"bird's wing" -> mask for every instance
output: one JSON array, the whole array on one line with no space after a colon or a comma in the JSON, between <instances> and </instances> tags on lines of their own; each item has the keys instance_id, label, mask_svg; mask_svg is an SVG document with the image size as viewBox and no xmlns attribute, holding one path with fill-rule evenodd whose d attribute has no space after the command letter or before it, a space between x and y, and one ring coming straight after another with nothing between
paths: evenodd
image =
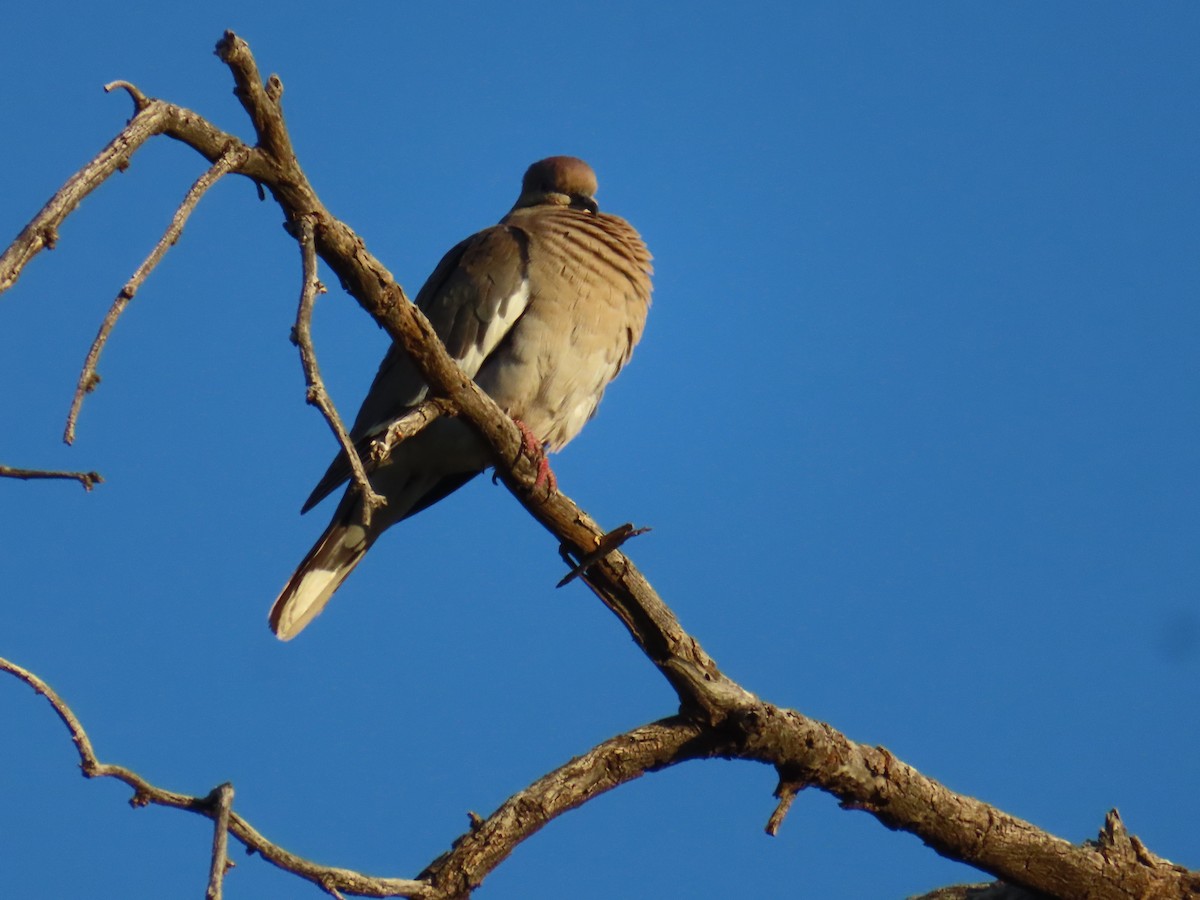
<instances>
[{"instance_id":1,"label":"bird's wing","mask_svg":"<svg viewBox=\"0 0 1200 900\"><path fill-rule=\"evenodd\" d=\"M527 309L500 349L488 357L474 380L511 415L520 418L537 438L556 451L570 441L593 415L607 386L628 360L643 330L651 295L650 256L637 232L621 218L568 208L539 208L514 211L505 221L521 228L530 240L532 298Z\"/></svg>"},{"instance_id":2,"label":"bird's wing","mask_svg":"<svg viewBox=\"0 0 1200 900\"><path fill-rule=\"evenodd\" d=\"M499 224L474 235L448 251L417 295L416 304L426 315L451 356L471 379L524 312L530 299L528 275L528 240L520 229ZM362 451L370 440L427 397L428 388L409 355L394 343L384 358L354 422L350 435ZM350 467L344 451L334 460L302 508L302 512L308 511L349 477Z\"/></svg>"}]
</instances>

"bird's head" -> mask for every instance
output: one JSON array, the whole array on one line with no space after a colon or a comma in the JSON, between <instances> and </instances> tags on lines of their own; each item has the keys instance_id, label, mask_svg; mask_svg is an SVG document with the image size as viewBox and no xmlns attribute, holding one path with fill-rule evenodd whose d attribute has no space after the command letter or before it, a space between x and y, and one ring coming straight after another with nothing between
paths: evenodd
<instances>
[{"instance_id":1,"label":"bird's head","mask_svg":"<svg viewBox=\"0 0 1200 900\"><path fill-rule=\"evenodd\" d=\"M594 196L598 187L595 173L587 163L575 157L567 156L553 156L536 162L530 166L524 175L521 193L513 209L544 205L566 206L594 212L598 209Z\"/></svg>"}]
</instances>

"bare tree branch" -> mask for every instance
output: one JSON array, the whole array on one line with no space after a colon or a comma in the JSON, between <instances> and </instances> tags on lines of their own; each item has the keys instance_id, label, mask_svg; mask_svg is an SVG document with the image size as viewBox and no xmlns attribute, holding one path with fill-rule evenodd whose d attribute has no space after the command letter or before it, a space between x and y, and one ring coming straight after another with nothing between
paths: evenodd
<instances>
[{"instance_id":1,"label":"bare tree branch","mask_svg":"<svg viewBox=\"0 0 1200 900\"><path fill-rule=\"evenodd\" d=\"M602 793L645 774L685 760L732 753L733 747L720 741L696 723L677 717L652 723L610 739L545 776L506 801L494 814L473 824L471 830L455 841L455 848L432 863L418 881L368 876L345 869L321 866L299 858L266 840L237 814L230 811L233 793L231 785L218 786L208 797L194 797L161 789L127 768L100 762L83 726L68 705L38 675L0 657L0 671L7 671L45 697L67 727L79 754L85 777L115 777L134 788L133 806L159 805L184 809L215 820L212 872L218 870L218 835L227 830L244 845L276 865L316 883L329 892L341 891L362 896L433 898L457 897L473 888L521 842L556 817Z\"/></svg>"},{"instance_id":2,"label":"bare tree branch","mask_svg":"<svg viewBox=\"0 0 1200 900\"><path fill-rule=\"evenodd\" d=\"M0 658L0 671L8 672L45 697L67 728L79 754L81 768L86 778L113 777L135 789L130 804L136 808L153 804L186 810L217 821L223 815L220 801L214 802L213 797L196 797L159 788L132 770L116 765L100 762L84 728L69 706L37 675L10 661ZM324 888L334 887L363 896L429 898L436 896L424 883L406 879L373 878L350 870L318 865L298 857L268 841L235 812L228 811L228 829L246 848L259 854L268 861Z\"/></svg>"},{"instance_id":3,"label":"bare tree branch","mask_svg":"<svg viewBox=\"0 0 1200 900\"><path fill-rule=\"evenodd\" d=\"M0 465L0 477L4 477L27 480L48 479L77 480L89 493L96 484L103 483L104 479L98 472L65 471L26 469Z\"/></svg>"},{"instance_id":4,"label":"bare tree branch","mask_svg":"<svg viewBox=\"0 0 1200 900\"><path fill-rule=\"evenodd\" d=\"M306 401L319 409L340 444L351 466L353 480L363 498L361 520L364 527L369 526L374 510L386 504L386 498L373 491L357 449L347 433L340 417L329 396L321 377L311 337L311 318L316 296L326 290L317 277L317 261L311 221L301 217L296 224L296 237L301 249L303 286L292 339L299 349L307 386Z\"/></svg>"},{"instance_id":5,"label":"bare tree branch","mask_svg":"<svg viewBox=\"0 0 1200 900\"><path fill-rule=\"evenodd\" d=\"M958 885L942 888L908 900L1045 900L1047 895L1028 891L1021 888L1001 883Z\"/></svg>"},{"instance_id":6,"label":"bare tree branch","mask_svg":"<svg viewBox=\"0 0 1200 900\"><path fill-rule=\"evenodd\" d=\"M223 881L225 873L233 864L228 858L227 850L229 823L234 790L232 785L227 782L215 787L207 799L215 808L213 845L209 879L205 900L222 900L223 892Z\"/></svg>"},{"instance_id":7,"label":"bare tree branch","mask_svg":"<svg viewBox=\"0 0 1200 900\"><path fill-rule=\"evenodd\" d=\"M609 740L518 793L487 819L473 820L472 828L417 881L373 879L345 870L317 866L267 842L235 813L229 813L229 831L272 862L321 885L328 891L377 895L384 885L396 895L438 899L465 895L521 841L557 815L624 781L686 759L716 755L771 764L780 772L779 804L767 827L777 828L793 795L805 785L836 795L844 807L869 812L887 827L912 832L942 855L967 862L1010 883L1056 897L1125 900L1130 897L1187 897L1200 893L1200 876L1154 856L1124 828L1114 810L1096 844L1078 847L970 797L955 793L892 756L886 749L854 743L831 727L764 701L724 675L619 548L621 529L608 534L563 494L532 496L536 467L521 453L518 427L453 363L425 317L410 302L401 286L351 229L328 213L295 159L281 110L282 84L273 76L264 87L246 42L227 31L216 52L232 71L239 99L253 123L258 145L251 149L189 111L147 98L125 84L139 111L123 134L58 193L0 260L0 291L11 282L83 195L110 174L153 133L169 134L213 161L237 150L229 169L252 178L272 193L304 248L309 243L363 307L412 358L430 386L433 405L404 428L454 409L478 432L491 451L499 478L577 563L571 567L624 624L626 629L679 695L680 714ZM57 698L51 700L73 734L87 773L118 777L135 788L135 801L180 807L215 818L212 802L159 790L128 770L96 762L81 728ZM309 251L305 249L306 286L316 279Z\"/></svg>"},{"instance_id":8,"label":"bare tree branch","mask_svg":"<svg viewBox=\"0 0 1200 900\"><path fill-rule=\"evenodd\" d=\"M521 440L517 426L465 375L445 350L426 317L412 304L389 270L367 250L362 239L324 207L294 157L268 159L260 146L247 165L271 192L293 225L304 216L313 221L317 252L360 304L413 358L436 397L448 398L491 448L497 473L529 511L580 559L598 547L606 532L562 493L540 498L529 496L536 479L536 467L520 454ZM624 555L615 550L593 566L586 581L626 624L631 634L680 695L685 707L718 722L740 703L753 703L753 695L724 677L696 641L682 631L671 612ZM264 91L246 87L258 77L245 42L228 31L216 51L233 71L242 105L261 103L248 111L260 135L284 130L277 103ZM188 142L187 129L177 129L171 136Z\"/></svg>"},{"instance_id":9,"label":"bare tree branch","mask_svg":"<svg viewBox=\"0 0 1200 900\"><path fill-rule=\"evenodd\" d=\"M585 554L576 562L571 560L568 548L560 545L560 554L571 570L556 584L556 588L561 588L583 574L593 565L634 537L647 533L652 529L648 527L635 528L632 523L625 523L602 536L594 549Z\"/></svg>"},{"instance_id":10,"label":"bare tree branch","mask_svg":"<svg viewBox=\"0 0 1200 900\"><path fill-rule=\"evenodd\" d=\"M58 228L86 197L113 174L128 167L133 154L151 137L162 134L188 144L213 164L228 152L235 151L240 161L230 170L259 182L274 169L264 154L241 154L249 149L240 139L217 128L196 113L183 107L146 97L129 82L118 81L105 86L109 90L119 87L127 91L135 102L136 114L119 134L57 191L0 257L0 294L10 288L30 261L43 249L53 249L58 239Z\"/></svg>"},{"instance_id":11,"label":"bare tree branch","mask_svg":"<svg viewBox=\"0 0 1200 900\"><path fill-rule=\"evenodd\" d=\"M119 89L125 90L134 103L135 114L139 112L149 105L151 101L134 85L129 82L122 80L116 80L104 85L104 89L106 93L110 93L114 90Z\"/></svg>"},{"instance_id":12,"label":"bare tree branch","mask_svg":"<svg viewBox=\"0 0 1200 900\"><path fill-rule=\"evenodd\" d=\"M509 799L487 819L474 819L470 831L455 841L453 849L436 860L419 876L438 888L439 896L455 897L469 893L522 842L554 818L628 781L683 761L720 755L733 749L696 723L677 716L648 724L610 739L553 771Z\"/></svg>"},{"instance_id":13,"label":"bare tree branch","mask_svg":"<svg viewBox=\"0 0 1200 900\"><path fill-rule=\"evenodd\" d=\"M133 153L155 134L176 135L187 133L187 142L211 162L215 162L228 151L244 147L240 140L216 128L192 111L157 100L147 99L134 87L125 82L115 82L107 87L123 87L134 96L137 113L114 139L58 190L0 257L0 294L11 287L29 262L43 249L53 249L58 239L59 227L84 199L111 175L128 167ZM249 157L236 171L255 178L255 158Z\"/></svg>"},{"instance_id":14,"label":"bare tree branch","mask_svg":"<svg viewBox=\"0 0 1200 900\"><path fill-rule=\"evenodd\" d=\"M381 434L370 442L369 457L372 465L377 466L384 462L401 442L416 434L440 417L457 415L457 411L449 400L442 398L433 398L425 400L394 422Z\"/></svg>"},{"instance_id":15,"label":"bare tree branch","mask_svg":"<svg viewBox=\"0 0 1200 900\"><path fill-rule=\"evenodd\" d=\"M769 836L776 836L782 823L798 794L806 785L803 781L785 780L782 776L774 794L779 802L769 819L764 829Z\"/></svg>"},{"instance_id":16,"label":"bare tree branch","mask_svg":"<svg viewBox=\"0 0 1200 900\"><path fill-rule=\"evenodd\" d=\"M71 404L64 433L64 442L71 445L75 438L75 426L85 395L93 391L100 381L96 368L101 353L117 321L144 281L179 238L185 224L201 198L218 179L236 166L249 152L246 147L236 146L226 151L190 188L165 232L151 252L116 296L87 355Z\"/></svg>"}]
</instances>

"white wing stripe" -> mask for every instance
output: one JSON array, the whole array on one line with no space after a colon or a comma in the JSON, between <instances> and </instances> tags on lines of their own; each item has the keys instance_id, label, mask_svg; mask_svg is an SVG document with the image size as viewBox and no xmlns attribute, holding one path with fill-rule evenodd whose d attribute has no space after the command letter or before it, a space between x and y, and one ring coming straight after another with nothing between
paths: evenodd
<instances>
[{"instance_id":1,"label":"white wing stripe","mask_svg":"<svg viewBox=\"0 0 1200 900\"><path fill-rule=\"evenodd\" d=\"M472 343L457 361L466 375L473 379L486 359L496 348L527 308L531 294L529 278L523 278L517 291L503 306L503 314L499 313L488 321L485 329L476 342Z\"/></svg>"}]
</instances>

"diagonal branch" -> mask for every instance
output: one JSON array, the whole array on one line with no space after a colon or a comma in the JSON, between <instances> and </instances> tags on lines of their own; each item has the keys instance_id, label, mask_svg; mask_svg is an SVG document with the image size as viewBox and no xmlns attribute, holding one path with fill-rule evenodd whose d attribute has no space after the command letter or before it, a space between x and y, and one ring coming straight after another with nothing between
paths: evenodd
<instances>
[{"instance_id":1,"label":"diagonal branch","mask_svg":"<svg viewBox=\"0 0 1200 900\"><path fill-rule=\"evenodd\" d=\"M116 172L127 169L134 153L153 136L163 134L185 142L213 163L231 149L246 148L240 139L217 128L195 112L157 99L148 99L129 83L117 81L106 86L107 91L121 86L135 101L136 114L114 138L55 193L0 256L0 294L9 289L17 280L28 263L44 249L54 249L60 226L89 194ZM267 174L269 167L258 155L253 153L244 158L233 170L252 179Z\"/></svg>"},{"instance_id":2,"label":"diagonal branch","mask_svg":"<svg viewBox=\"0 0 1200 900\"><path fill-rule=\"evenodd\" d=\"M272 75L264 87L255 61L248 45L231 31L226 31L213 52L229 66L235 81L235 94L249 117L256 134L258 147L274 160L286 167L296 164L289 133L283 120L281 101L284 86L278 76Z\"/></svg>"},{"instance_id":3,"label":"diagonal branch","mask_svg":"<svg viewBox=\"0 0 1200 900\"><path fill-rule=\"evenodd\" d=\"M219 178L233 169L246 158L250 150L242 146L232 146L192 185L173 217L170 224L152 251L136 270L115 298L86 357L71 404L64 433L64 441L69 445L75 440L75 426L85 395L94 390L100 381L96 368L101 353L117 321L142 284L173 245L177 242L188 219L202 197Z\"/></svg>"},{"instance_id":4,"label":"diagonal branch","mask_svg":"<svg viewBox=\"0 0 1200 900\"><path fill-rule=\"evenodd\" d=\"M140 110L121 132L93 159L63 185L24 229L0 257L0 294L13 285L26 265L43 249L53 249L58 239L58 229L69 214L76 209L83 199L115 172L127 168L132 152L154 134L161 133L161 120L156 111L144 108Z\"/></svg>"},{"instance_id":5,"label":"diagonal branch","mask_svg":"<svg viewBox=\"0 0 1200 900\"><path fill-rule=\"evenodd\" d=\"M564 764L507 800L487 819L472 818L472 829L457 840L452 850L435 860L422 874L443 896L455 897L469 893L522 842L558 816L614 788L647 774L687 760L709 757L730 749L698 724L677 716L648 724L616 736Z\"/></svg>"},{"instance_id":6,"label":"diagonal branch","mask_svg":"<svg viewBox=\"0 0 1200 900\"><path fill-rule=\"evenodd\" d=\"M430 386L433 403L448 404L476 430L492 452L497 473L521 503L558 539L591 589L615 614L679 695L681 714L610 740L513 797L487 820L481 820L425 873L431 882L376 879L309 863L267 842L233 811L229 814L229 832L275 864L293 871L333 892L376 894L385 883L396 894L426 898L462 896L521 841L554 816L594 796L593 776L602 790L680 759L717 755L772 764L781 774L780 800L810 785L836 795L844 807L868 811L886 826L915 834L941 854L971 863L1006 880L1056 896L1104 900L1140 896L1185 897L1200 892L1200 876L1155 857L1122 827L1114 812L1096 846L1077 847L972 798L951 791L892 756L887 750L855 743L827 725L763 701L723 674L610 537L565 495L532 496L536 468L521 454L517 426L453 363L425 317L411 303L396 280L350 228L327 212L295 159L279 105L283 85L274 77L263 87L247 44L228 31L216 49L233 74L238 96L255 126L259 146L250 149L190 111L131 93L138 107L124 148L107 149L59 192L0 260L0 291L12 282L83 194L71 185L82 176L89 191L154 132L188 143L212 162L241 147L233 171L252 178L272 193L296 235L312 234L311 245L363 307L413 359ZM75 740L87 774L118 777L135 788L135 802L173 806L215 817L211 801L163 791L126 769L97 762L75 717L52 700ZM644 729L657 729L653 753L638 755ZM7 668L50 697L29 674L8 663ZM642 762L624 771L619 763L628 756ZM771 821L777 828L783 807Z\"/></svg>"},{"instance_id":7,"label":"diagonal branch","mask_svg":"<svg viewBox=\"0 0 1200 900\"><path fill-rule=\"evenodd\" d=\"M885 750L858 746L831 728L763 702L723 675L625 555L615 550L590 568L584 581L617 614L642 649L678 692L684 716L738 734L744 750L736 755L803 772L808 782L837 795L846 805L873 812L886 825L915 833L941 853L971 862L1003 878L1034 887L1088 884L1093 896L1124 896L1110 880L1099 890L1095 880L1106 864L1100 854L1049 837L1029 824L950 791L895 759ZM411 355L435 396L447 397L490 447L498 474L522 504L580 560L603 541L605 532L565 496L535 497L531 492L535 477L534 466L516 452L520 441L516 426L451 360L425 317L410 302L389 271L366 248L362 240L326 210L297 164L287 159L276 178L265 182L292 222L301 215L313 218L317 251L368 313ZM252 76L246 65L250 49L229 32L217 49L240 85ZM278 106L273 103L250 113L255 122L272 117ZM1153 880L1162 870L1135 869L1130 878ZM942 816L929 816L931 802Z\"/></svg>"},{"instance_id":8,"label":"diagonal branch","mask_svg":"<svg viewBox=\"0 0 1200 900\"><path fill-rule=\"evenodd\" d=\"M491 451L497 473L522 504L579 560L601 545L606 532L563 494L535 497L530 494L536 478L535 466L519 453L521 438L515 423L461 370L445 349L428 320L411 302L390 271L368 251L362 238L327 211L293 156L273 161L276 167L261 179L285 212L290 225L296 227L303 217L312 220L317 253L340 278L344 286L385 331L411 355L436 397L447 398L478 433ZM593 565L584 580L626 625L630 633L679 694L684 710L716 722L727 716L732 708L755 701L753 695L725 677L695 639L685 633L673 614L627 557L615 550ZM243 104L260 103L248 112L261 134L284 128L278 105L266 92L243 87L258 76L246 43L228 31L216 51L231 69ZM185 132L174 135L186 141Z\"/></svg>"}]
</instances>

